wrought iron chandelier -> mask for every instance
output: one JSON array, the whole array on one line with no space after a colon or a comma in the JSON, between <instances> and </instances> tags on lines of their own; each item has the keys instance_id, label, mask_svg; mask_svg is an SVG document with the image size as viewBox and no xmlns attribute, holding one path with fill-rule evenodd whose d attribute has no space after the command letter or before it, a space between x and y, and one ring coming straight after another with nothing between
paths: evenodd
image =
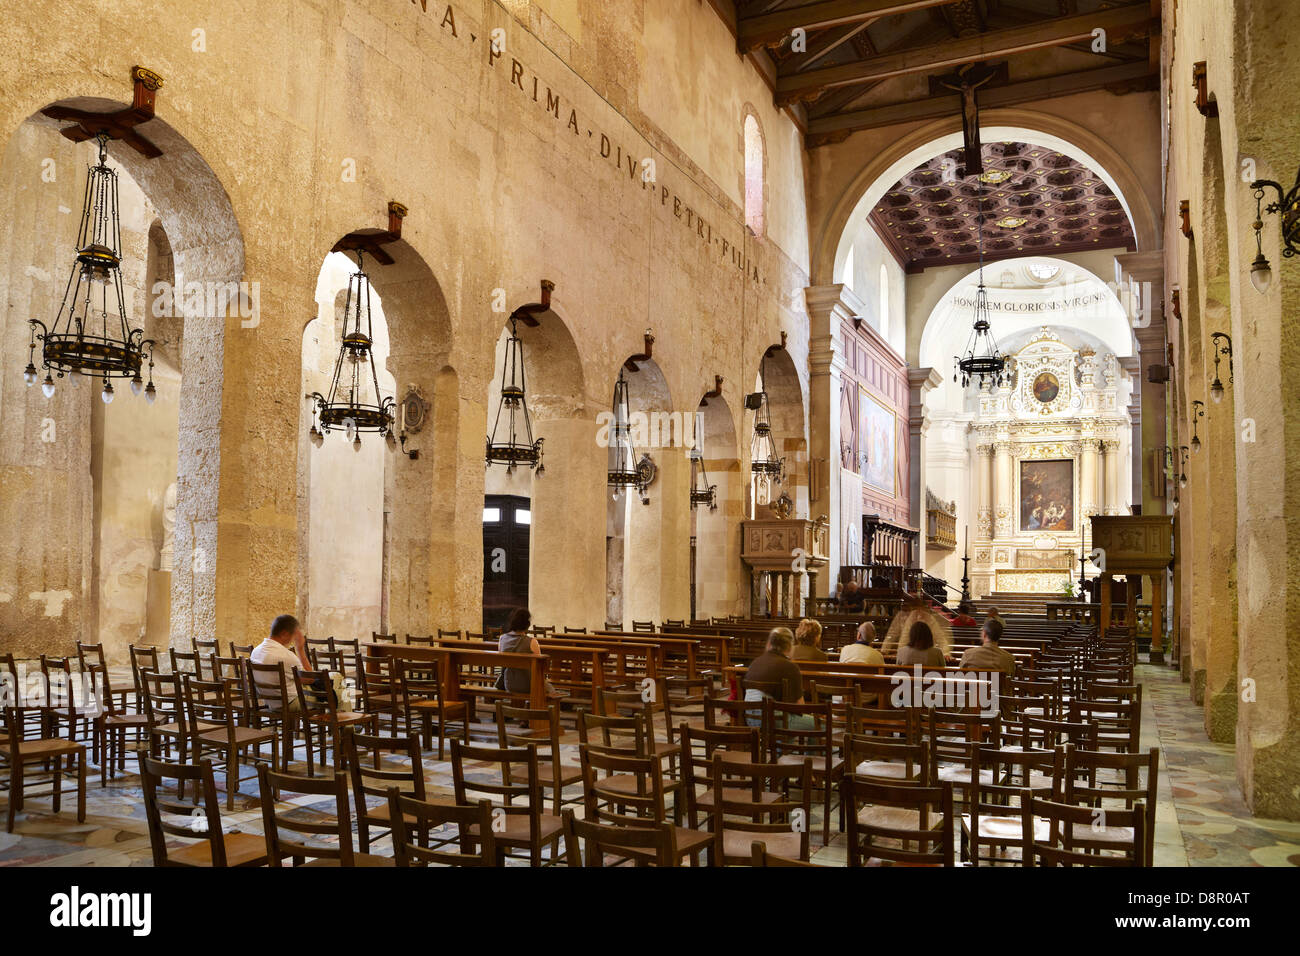
<instances>
[{"instance_id":1,"label":"wrought iron chandelier","mask_svg":"<svg viewBox=\"0 0 1300 956\"><path fill-rule=\"evenodd\" d=\"M754 475L782 481L784 477L784 458L778 456L772 430L769 401L765 386L766 353L760 364L760 391L747 396L746 406L755 412L754 430L751 445L751 470Z\"/></svg>"},{"instance_id":2,"label":"wrought iron chandelier","mask_svg":"<svg viewBox=\"0 0 1300 956\"><path fill-rule=\"evenodd\" d=\"M646 483L645 477L639 469L631 434L628 384L621 367L616 385L612 410L613 425L610 435L610 452L608 476L608 484L613 490L612 494L616 499L626 488L635 488L644 500Z\"/></svg>"},{"instance_id":3,"label":"wrought iron chandelier","mask_svg":"<svg viewBox=\"0 0 1300 956\"><path fill-rule=\"evenodd\" d=\"M709 483L702 452L696 444L690 451L693 474L690 501L693 510L702 504L707 505L710 511L716 511L716 485Z\"/></svg>"},{"instance_id":4,"label":"wrought iron chandelier","mask_svg":"<svg viewBox=\"0 0 1300 956\"><path fill-rule=\"evenodd\" d=\"M530 418L526 402L522 343L517 334L517 319L513 314L510 318L510 334L503 361L501 397L491 435L487 437L486 454L487 467L493 464L505 464L507 474L512 474L516 466L522 464L535 471L539 475L543 473L542 452L543 438L533 439ZM507 413L508 423L504 441L496 441L503 411ZM521 437L519 429L521 419L523 432Z\"/></svg>"},{"instance_id":5,"label":"wrought iron chandelier","mask_svg":"<svg viewBox=\"0 0 1300 956\"><path fill-rule=\"evenodd\" d=\"M990 327L988 298L983 276L984 256L983 225L985 217L984 208L984 191L981 187L977 221L979 241L979 279L975 300L973 328L964 357L955 357L954 383L958 380L959 372L963 389L975 378L982 389L986 379L998 387L1003 384L1006 359L998 350Z\"/></svg>"},{"instance_id":6,"label":"wrought iron chandelier","mask_svg":"<svg viewBox=\"0 0 1300 956\"><path fill-rule=\"evenodd\" d=\"M391 446L394 442L393 427L395 402L392 396L381 397L373 354L373 335L370 279L364 269L363 250L357 249L357 271L350 276L344 310L343 337L328 396L313 391L308 397L315 401L314 419L310 435L313 442L319 446L323 441L323 434L334 428L342 428L356 451L361 449L361 432L384 432ZM365 366L369 366L369 389L374 398L373 403L368 400Z\"/></svg>"},{"instance_id":7,"label":"wrought iron chandelier","mask_svg":"<svg viewBox=\"0 0 1300 956\"><path fill-rule=\"evenodd\" d=\"M154 340L145 338L143 328L131 328L127 315L121 275L121 243L117 173L106 164L108 133L98 133L98 164L89 168L77 245L78 250L60 308L51 327L36 319L30 319L31 333L28 362L23 377L29 387L36 384L38 372L34 363L36 343L41 342L43 367L47 372L41 388L47 398L55 394L54 372L60 378L84 374L103 378L101 397L106 405L115 398L111 378L129 378L132 394L143 392L151 404L157 395L152 379ZM140 372L148 362L148 385Z\"/></svg>"}]
</instances>

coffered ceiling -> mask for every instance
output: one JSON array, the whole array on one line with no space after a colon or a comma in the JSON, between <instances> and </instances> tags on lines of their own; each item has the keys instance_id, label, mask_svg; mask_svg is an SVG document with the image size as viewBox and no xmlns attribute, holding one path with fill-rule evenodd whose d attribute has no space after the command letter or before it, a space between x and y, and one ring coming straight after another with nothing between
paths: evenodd
<instances>
[{"instance_id":1,"label":"coffered ceiling","mask_svg":"<svg viewBox=\"0 0 1300 956\"><path fill-rule=\"evenodd\" d=\"M1041 146L1020 142L983 143L983 176L964 177L961 149L940 154L906 174L885 193L868 215L874 228L907 271L916 272L926 267L979 261L979 213L983 211L985 261L1028 255L1053 255L1093 248L1136 247L1132 227L1119 199L1095 172L1071 156Z\"/></svg>"}]
</instances>

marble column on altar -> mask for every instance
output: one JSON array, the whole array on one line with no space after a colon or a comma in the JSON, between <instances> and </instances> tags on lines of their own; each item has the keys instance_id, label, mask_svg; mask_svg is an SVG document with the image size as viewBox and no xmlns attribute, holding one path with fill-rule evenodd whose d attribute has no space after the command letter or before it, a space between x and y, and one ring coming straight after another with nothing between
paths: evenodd
<instances>
[{"instance_id":1,"label":"marble column on altar","mask_svg":"<svg viewBox=\"0 0 1300 956\"><path fill-rule=\"evenodd\" d=\"M1123 470L1120 458L1120 442L1113 440L1104 440L1101 444L1104 466L1104 475L1102 491L1106 514L1120 514L1123 510L1121 506L1124 499L1122 488Z\"/></svg>"},{"instance_id":2,"label":"marble column on altar","mask_svg":"<svg viewBox=\"0 0 1300 956\"><path fill-rule=\"evenodd\" d=\"M1080 493L1079 512L1084 520L1091 515L1098 513L1098 456L1099 444L1097 440L1086 434L1081 442L1080 461ZM1081 520L1081 528L1085 527Z\"/></svg>"},{"instance_id":3,"label":"marble column on altar","mask_svg":"<svg viewBox=\"0 0 1300 956\"><path fill-rule=\"evenodd\" d=\"M926 523L924 490L927 486L926 477L926 466L925 435L929 425L925 410L925 396L934 388L942 383L943 377L937 369L927 367L908 370L909 394L909 452L910 456L909 485L910 523L923 529ZM925 567L926 536L923 532L919 537L918 547L915 559L917 567Z\"/></svg>"},{"instance_id":4,"label":"marble column on altar","mask_svg":"<svg viewBox=\"0 0 1300 956\"><path fill-rule=\"evenodd\" d=\"M1011 441L999 440L994 445L994 492L993 497L994 537L1006 537L1013 533L1014 521L1013 509L1014 505L1014 493L1011 454L1012 450Z\"/></svg>"},{"instance_id":5,"label":"marble column on altar","mask_svg":"<svg viewBox=\"0 0 1300 956\"><path fill-rule=\"evenodd\" d=\"M993 530L992 472L993 464L993 446L989 444L981 444L976 447L976 463L978 495L976 521L976 534L977 540L991 539Z\"/></svg>"}]
</instances>

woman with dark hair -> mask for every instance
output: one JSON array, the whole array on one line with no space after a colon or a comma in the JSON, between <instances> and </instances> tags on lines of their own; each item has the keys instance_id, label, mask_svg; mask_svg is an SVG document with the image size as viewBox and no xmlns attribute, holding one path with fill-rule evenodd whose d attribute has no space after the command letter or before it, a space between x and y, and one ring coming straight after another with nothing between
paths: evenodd
<instances>
[{"instance_id":1,"label":"woman with dark hair","mask_svg":"<svg viewBox=\"0 0 1300 956\"><path fill-rule=\"evenodd\" d=\"M896 664L907 666L940 667L945 666L946 661L942 650L934 644L933 633L928 623L922 619L912 623L905 645L899 647L896 654Z\"/></svg>"},{"instance_id":2,"label":"woman with dark hair","mask_svg":"<svg viewBox=\"0 0 1300 956\"><path fill-rule=\"evenodd\" d=\"M528 633L531 623L531 615L527 608L521 607L512 611L507 621L507 630L499 637L498 650L503 653L524 653L541 654L540 646L537 640ZM530 671L523 668L501 668L495 685L497 689L520 694L528 694L531 690ZM547 680L546 693L548 697L563 697Z\"/></svg>"}]
</instances>

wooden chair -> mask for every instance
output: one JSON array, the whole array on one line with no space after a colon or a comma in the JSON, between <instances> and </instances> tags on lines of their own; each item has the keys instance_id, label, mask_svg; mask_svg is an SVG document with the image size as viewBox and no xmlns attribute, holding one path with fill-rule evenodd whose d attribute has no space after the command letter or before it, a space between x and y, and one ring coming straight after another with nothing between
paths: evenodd
<instances>
[{"instance_id":1,"label":"wooden chair","mask_svg":"<svg viewBox=\"0 0 1300 956\"><path fill-rule=\"evenodd\" d=\"M334 647L333 638L305 638L304 643L305 648L309 661L313 661L313 666L319 669L319 665L316 662L317 653L337 653Z\"/></svg>"},{"instance_id":2,"label":"wooden chair","mask_svg":"<svg viewBox=\"0 0 1300 956\"><path fill-rule=\"evenodd\" d=\"M196 651L182 652L172 648L169 653L172 674L195 676L201 680L211 680L213 676L205 670L203 655Z\"/></svg>"},{"instance_id":3,"label":"wooden chair","mask_svg":"<svg viewBox=\"0 0 1300 956\"><path fill-rule=\"evenodd\" d=\"M215 639L206 640L192 639L192 651L203 658L207 658L214 654L220 654L219 640Z\"/></svg>"},{"instance_id":4,"label":"wooden chair","mask_svg":"<svg viewBox=\"0 0 1300 956\"><path fill-rule=\"evenodd\" d=\"M763 701L765 730L768 748L768 759L776 763L798 765L807 758L812 760L812 783L823 790L823 847L830 842L830 822L833 794L845 765L836 750L832 704L828 702L817 704L789 704L768 698Z\"/></svg>"},{"instance_id":5,"label":"wooden chair","mask_svg":"<svg viewBox=\"0 0 1300 956\"><path fill-rule=\"evenodd\" d=\"M872 859L910 865L953 866L955 862L954 847L953 790L951 782L943 782L933 786L905 785L879 783L851 774L844 774L840 787L847 820L848 864L851 868L863 866ZM881 809L897 811L893 814L881 815Z\"/></svg>"},{"instance_id":6,"label":"wooden chair","mask_svg":"<svg viewBox=\"0 0 1300 956\"><path fill-rule=\"evenodd\" d=\"M717 807L709 822L712 835L711 862L716 865L747 865L752 862L752 842L759 838L777 854L807 862L810 856L809 832L811 818L812 761L807 757L799 764L728 762L721 754L714 754L711 776ZM797 788L802 796L797 802L786 796L791 786Z\"/></svg>"},{"instance_id":7,"label":"wooden chair","mask_svg":"<svg viewBox=\"0 0 1300 956\"><path fill-rule=\"evenodd\" d=\"M1138 751L1141 727L1141 689L1139 685L1133 698L1125 700L1115 699L1108 700L1080 697L1073 698L1069 705L1069 721L1092 724L1096 731L1095 750L1113 750L1118 753L1133 754Z\"/></svg>"},{"instance_id":8,"label":"wooden chair","mask_svg":"<svg viewBox=\"0 0 1300 956\"><path fill-rule=\"evenodd\" d=\"M137 762L141 759L140 750L147 748L150 724L148 716L143 713L131 713L126 710L125 702L110 690L107 667L100 664L90 666L86 672L105 707L94 720L95 750L100 756L101 775L104 780L111 779L118 769L125 774L125 767L128 733L134 733L137 745Z\"/></svg>"},{"instance_id":9,"label":"wooden chair","mask_svg":"<svg viewBox=\"0 0 1300 956\"><path fill-rule=\"evenodd\" d=\"M173 674L161 674L148 668L141 672L140 679L141 700L148 725L149 754L154 757L171 759L173 745L176 749L178 762L185 763L188 759L190 747L190 733L186 720L180 676ZM178 780L178 794L183 791L185 780Z\"/></svg>"},{"instance_id":10,"label":"wooden chair","mask_svg":"<svg viewBox=\"0 0 1300 956\"><path fill-rule=\"evenodd\" d=\"M712 787L712 767L715 754L726 761L741 763L762 763L761 737L758 728L744 726L716 728L697 728L683 723L679 729L682 749L682 779L688 825L691 830L699 829L703 815L706 824L718 805Z\"/></svg>"},{"instance_id":11,"label":"wooden chair","mask_svg":"<svg viewBox=\"0 0 1300 956\"><path fill-rule=\"evenodd\" d=\"M393 834L394 862L397 867L428 866L432 864L451 866L498 867L504 864L503 853L497 847L492 827L493 809L489 800L481 800L471 806L461 806L444 803L433 803L403 795L395 787L388 791L389 816L394 822ZM453 826L457 831L455 837L430 840L430 832ZM458 847L456 851L440 849L453 843Z\"/></svg>"},{"instance_id":12,"label":"wooden chair","mask_svg":"<svg viewBox=\"0 0 1300 956\"><path fill-rule=\"evenodd\" d=\"M101 712L101 707L87 681L72 668L70 658L40 654L40 666L45 685L45 698L43 702L47 709L47 719L52 720L55 736L65 730L67 739L73 743L79 740L92 742L92 762L99 763L94 724Z\"/></svg>"},{"instance_id":13,"label":"wooden chair","mask_svg":"<svg viewBox=\"0 0 1300 956\"><path fill-rule=\"evenodd\" d=\"M230 651L232 657L246 658L250 657L255 645L250 644L246 645L236 644L232 641L230 645Z\"/></svg>"},{"instance_id":14,"label":"wooden chair","mask_svg":"<svg viewBox=\"0 0 1300 956\"><path fill-rule=\"evenodd\" d=\"M409 646L422 646L431 647L435 645L436 641L435 637L431 635L423 636L413 635L407 632L405 643Z\"/></svg>"},{"instance_id":15,"label":"wooden chair","mask_svg":"<svg viewBox=\"0 0 1300 956\"><path fill-rule=\"evenodd\" d=\"M845 734L841 747L844 758L844 773L854 774L879 783L911 783L928 787L932 782L928 741L922 740L912 743L903 738L849 734Z\"/></svg>"},{"instance_id":16,"label":"wooden chair","mask_svg":"<svg viewBox=\"0 0 1300 956\"><path fill-rule=\"evenodd\" d=\"M385 656L366 657L358 655L354 658L363 711L377 716L379 723L387 725L388 732L395 737L398 733L398 723L403 714L402 697L396 659Z\"/></svg>"},{"instance_id":17,"label":"wooden chair","mask_svg":"<svg viewBox=\"0 0 1300 956\"><path fill-rule=\"evenodd\" d=\"M411 737L415 720L421 723L425 749L432 749L432 727L436 723L438 727L438 760L444 759L448 722L459 722L462 740L468 744L470 719L468 701L443 701L440 662L433 660L427 661L397 660L396 667L398 682L398 703L402 712L406 735Z\"/></svg>"},{"instance_id":18,"label":"wooden chair","mask_svg":"<svg viewBox=\"0 0 1300 956\"><path fill-rule=\"evenodd\" d=\"M214 729L195 729L191 733L194 760L201 761L205 752L214 751L220 755L225 771L228 810L234 810L234 796L240 783L239 770L241 757L248 750L255 750L259 756L263 745L270 743L273 763L278 758L278 736L272 731L238 725L231 695L232 685L229 681L203 681L187 676L182 676L182 691L185 703L185 716L189 728L201 728L202 724L216 725Z\"/></svg>"},{"instance_id":19,"label":"wooden chair","mask_svg":"<svg viewBox=\"0 0 1300 956\"><path fill-rule=\"evenodd\" d=\"M542 812L544 802L536 749L529 747L508 749L467 745L453 738L451 746L455 800L458 805L469 805L472 794L488 794L487 799L500 798L505 805L495 804L504 815L498 814L494 821L497 844L506 850L517 849L527 851L531 866L543 866L542 850L551 847L551 864L558 862L558 845L563 836L562 818ZM497 778L504 782L498 784L482 778L493 775L477 768L467 773L466 761L477 761L497 765Z\"/></svg>"},{"instance_id":20,"label":"wooden chair","mask_svg":"<svg viewBox=\"0 0 1300 956\"><path fill-rule=\"evenodd\" d=\"M388 634L372 631L372 642L377 643L384 643L397 644L397 639L396 632Z\"/></svg>"},{"instance_id":21,"label":"wooden chair","mask_svg":"<svg viewBox=\"0 0 1300 956\"><path fill-rule=\"evenodd\" d=\"M685 625L685 619L665 619L662 625L666 628L683 628Z\"/></svg>"},{"instance_id":22,"label":"wooden chair","mask_svg":"<svg viewBox=\"0 0 1300 956\"><path fill-rule=\"evenodd\" d=\"M639 621L633 620L632 629L634 633L655 633L655 626L653 621Z\"/></svg>"},{"instance_id":23,"label":"wooden chair","mask_svg":"<svg viewBox=\"0 0 1300 956\"><path fill-rule=\"evenodd\" d=\"M258 761L257 768L268 865L280 868L288 858L294 866L382 867L394 865L394 859L354 852L346 776L340 772L322 777L305 777L274 772L265 762ZM333 797L335 813L332 822L319 822L294 818L293 808L286 812L277 811L277 794L285 792ZM282 830L297 835L329 835L337 844L288 839L282 835Z\"/></svg>"},{"instance_id":24,"label":"wooden chair","mask_svg":"<svg viewBox=\"0 0 1300 956\"><path fill-rule=\"evenodd\" d=\"M1021 796L1022 844L1022 862L1024 866L1086 866L1141 867L1147 865L1147 809L1143 801L1136 801L1130 809L1107 808L1104 812L1097 808L1059 803L1034 797L1027 789ZM1100 852L1097 845L1105 834L1105 852Z\"/></svg>"},{"instance_id":25,"label":"wooden chair","mask_svg":"<svg viewBox=\"0 0 1300 956\"><path fill-rule=\"evenodd\" d=\"M660 759L652 755L635 754L590 744L580 746L586 821L624 827L636 828L667 823L666 793ZM696 866L698 854L711 846L711 834L674 826L674 848L679 857L685 856ZM680 819L680 808L675 808L675 818ZM637 851L631 851L632 858L637 858Z\"/></svg>"},{"instance_id":26,"label":"wooden chair","mask_svg":"<svg viewBox=\"0 0 1300 956\"><path fill-rule=\"evenodd\" d=\"M580 634L584 635L588 633L587 627L570 628L566 626L562 629L564 634Z\"/></svg>"},{"instance_id":27,"label":"wooden chair","mask_svg":"<svg viewBox=\"0 0 1300 956\"><path fill-rule=\"evenodd\" d=\"M439 642L445 639L458 640L462 638L462 630L452 630L439 628L437 633Z\"/></svg>"},{"instance_id":28,"label":"wooden chair","mask_svg":"<svg viewBox=\"0 0 1300 956\"><path fill-rule=\"evenodd\" d=\"M137 698L142 692L142 684L141 673L145 670L161 672L157 647L152 646L131 644L128 648Z\"/></svg>"},{"instance_id":29,"label":"wooden chair","mask_svg":"<svg viewBox=\"0 0 1300 956\"><path fill-rule=\"evenodd\" d=\"M584 710L578 713L578 725L580 745L594 744L608 751L616 750L639 756L651 757L659 761L662 789L674 796L674 824L681 825L682 802L678 797L683 785L681 779L663 771L662 762L666 758L675 760L680 754L680 747L675 746L669 752L663 749L665 745L654 740L649 715L645 712L634 712L628 716L608 716L592 714ZM632 786L634 782L632 777L610 783L609 787Z\"/></svg>"},{"instance_id":30,"label":"wooden chair","mask_svg":"<svg viewBox=\"0 0 1300 956\"><path fill-rule=\"evenodd\" d=\"M975 756L979 773L975 775L966 807L959 820L962 858L974 866L1008 861L1008 854L1019 849L1022 842L1022 825L1017 802L1026 789L1041 798L1051 798L1056 787L1055 752L1035 750L1007 750L996 746L980 747ZM981 851L987 847L987 856Z\"/></svg>"},{"instance_id":31,"label":"wooden chair","mask_svg":"<svg viewBox=\"0 0 1300 956\"><path fill-rule=\"evenodd\" d=\"M289 691L289 678L281 664L258 663L246 658L244 665L247 673L245 684L248 695L249 726L258 729L272 728L280 737L279 751L280 757L279 769L286 773L294 753L296 734L302 723L302 709L294 709Z\"/></svg>"},{"instance_id":32,"label":"wooden chair","mask_svg":"<svg viewBox=\"0 0 1300 956\"><path fill-rule=\"evenodd\" d=\"M644 718L647 737L647 745L652 753L669 761L670 774L676 777L681 746L671 741L672 733L668 730L669 741L658 741L654 739L654 722L656 714L665 713L665 706L659 688L659 682L651 680L642 688L620 689L600 688L597 693L597 709L600 714L624 717L640 714Z\"/></svg>"},{"instance_id":33,"label":"wooden chair","mask_svg":"<svg viewBox=\"0 0 1300 956\"><path fill-rule=\"evenodd\" d=\"M417 801L426 800L426 786L418 739L411 737L396 737L362 733L357 726L346 728L343 737L345 759L352 786L360 850L368 853L372 842L391 832L393 822L390 816L389 791L395 789ZM381 802L372 805L367 798L380 798ZM371 827L379 828L382 832L372 835Z\"/></svg>"},{"instance_id":34,"label":"wooden chair","mask_svg":"<svg viewBox=\"0 0 1300 956\"><path fill-rule=\"evenodd\" d=\"M1153 866L1153 859L1157 788L1159 775L1159 749L1151 748L1145 753L1118 753L1085 751L1067 743L1057 751L1056 769L1060 802L1085 806L1103 811L1107 818L1116 800L1124 810L1132 810L1139 802L1146 806L1144 866ZM1074 844L1087 850L1104 851L1128 842L1129 836L1121 826L1108 826L1098 829L1095 820L1087 828L1075 827Z\"/></svg>"},{"instance_id":35,"label":"wooden chair","mask_svg":"<svg viewBox=\"0 0 1300 956\"><path fill-rule=\"evenodd\" d=\"M0 755L8 765L9 773L7 831L13 833L16 814L24 808L25 800L31 796L52 796L52 813L59 814L61 808L64 761L68 762L68 773L75 765L77 800L77 822L85 823L86 775L86 745L59 737L55 731L52 710L47 706L6 706L4 711L5 736L0 745ZM51 776L51 791L47 794L30 794L26 792L29 765L40 763Z\"/></svg>"},{"instance_id":36,"label":"wooden chair","mask_svg":"<svg viewBox=\"0 0 1300 956\"><path fill-rule=\"evenodd\" d=\"M154 867L259 867L267 864L266 838L259 834L237 832L225 833L222 825L217 794L211 762L205 760L195 765L173 763L145 756L141 761L141 780ZM161 795L164 785L168 780L176 780L178 793L186 783L193 785L200 798L197 806L170 800ZM186 840L182 845L169 844L168 835ZM177 821L164 817L164 813L181 819Z\"/></svg>"},{"instance_id":37,"label":"wooden chair","mask_svg":"<svg viewBox=\"0 0 1300 956\"><path fill-rule=\"evenodd\" d=\"M581 797L564 799L562 790L583 780L581 767L563 763L560 742L561 728L559 703L554 701L545 709L533 709L510 706L503 700L497 700L495 709L499 749L528 746L537 748L542 787L552 793L553 813L559 817L563 803L583 802ZM548 726L543 730L531 729L532 725L545 720Z\"/></svg>"},{"instance_id":38,"label":"wooden chair","mask_svg":"<svg viewBox=\"0 0 1300 956\"><path fill-rule=\"evenodd\" d=\"M565 809L563 817L567 864L572 867L604 867L606 856L635 860L636 864L664 867L677 867L680 856L675 843L675 828L667 823L633 827L602 824L577 818L572 809Z\"/></svg>"},{"instance_id":39,"label":"wooden chair","mask_svg":"<svg viewBox=\"0 0 1300 956\"><path fill-rule=\"evenodd\" d=\"M305 671L295 666L294 680L298 698L302 706L300 720L305 737L308 776L314 775L314 761L315 737L319 734L320 764L325 766L327 740L335 756L336 763L345 758L340 748L340 735L345 727L362 726L374 732L377 719L374 715L338 709L329 674L324 671Z\"/></svg>"},{"instance_id":40,"label":"wooden chair","mask_svg":"<svg viewBox=\"0 0 1300 956\"><path fill-rule=\"evenodd\" d=\"M669 743L676 743L674 736L674 729L685 721L701 723L704 719L705 701L715 696L714 682L711 676L692 678L681 676L668 676L662 681L664 710L666 729Z\"/></svg>"}]
</instances>

